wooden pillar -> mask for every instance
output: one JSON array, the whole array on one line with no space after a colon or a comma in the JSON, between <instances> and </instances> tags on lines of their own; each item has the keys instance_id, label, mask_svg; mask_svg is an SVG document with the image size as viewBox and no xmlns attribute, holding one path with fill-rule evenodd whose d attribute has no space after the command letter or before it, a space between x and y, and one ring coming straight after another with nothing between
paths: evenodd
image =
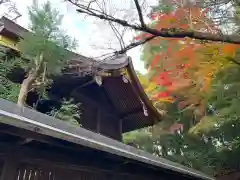
<instances>
[{"instance_id":1,"label":"wooden pillar","mask_svg":"<svg viewBox=\"0 0 240 180\"><path fill-rule=\"evenodd\" d=\"M97 108L97 118L96 129L97 133L100 133L101 131L101 112L99 108Z\"/></svg>"},{"instance_id":2,"label":"wooden pillar","mask_svg":"<svg viewBox=\"0 0 240 180\"><path fill-rule=\"evenodd\" d=\"M119 122L119 132L120 136L119 134L120 138L121 143L123 141L122 134L122 121L124 120L120 119Z\"/></svg>"},{"instance_id":3,"label":"wooden pillar","mask_svg":"<svg viewBox=\"0 0 240 180\"><path fill-rule=\"evenodd\" d=\"M17 180L17 162L16 157L15 157L12 155L8 155L5 159L3 168L2 173L0 179L1 180Z\"/></svg>"}]
</instances>

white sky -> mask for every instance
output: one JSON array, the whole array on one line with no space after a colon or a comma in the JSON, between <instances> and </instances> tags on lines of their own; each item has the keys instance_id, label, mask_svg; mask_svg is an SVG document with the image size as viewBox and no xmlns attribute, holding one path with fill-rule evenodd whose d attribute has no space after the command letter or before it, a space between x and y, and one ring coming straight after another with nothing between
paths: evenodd
<instances>
[{"instance_id":1,"label":"white sky","mask_svg":"<svg viewBox=\"0 0 240 180\"><path fill-rule=\"evenodd\" d=\"M101 47L108 47L107 41L112 43L116 45L117 42L109 28L100 21L99 20L96 24L96 20L92 18L86 17L77 13L72 5L68 4L62 0L50 0L53 6L59 10L64 17L62 25L69 35L77 39L78 41L79 47L77 48L77 52L83 55L92 57L96 57L109 51ZM17 21L17 23L24 27L28 28L29 19L28 21L27 7L32 5L32 0L11 0L15 2L18 9L22 15ZM128 55L132 57L135 69L140 71L143 73L147 71L144 68L143 62L140 61L141 50L140 46L129 51ZM133 9L132 6L134 5L131 0L109 0L111 5L113 1L118 2L117 6L121 6L121 8L128 9ZM130 32L128 31L124 37L124 40L126 43L131 41L133 39L135 32ZM0 7L0 16L3 15L3 11ZM39 0L39 2L43 3L47 0ZM93 47L95 45L101 48ZM149 0L154 1L156 0Z\"/></svg>"}]
</instances>

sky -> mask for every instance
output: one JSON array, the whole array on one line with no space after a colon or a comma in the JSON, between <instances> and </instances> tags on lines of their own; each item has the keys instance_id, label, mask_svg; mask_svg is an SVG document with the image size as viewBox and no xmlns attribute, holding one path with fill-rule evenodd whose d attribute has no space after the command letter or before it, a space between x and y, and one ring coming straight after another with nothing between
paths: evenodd
<instances>
[{"instance_id":1,"label":"sky","mask_svg":"<svg viewBox=\"0 0 240 180\"><path fill-rule=\"evenodd\" d=\"M81 15L75 11L75 7L67 3L62 0L50 0L51 4L64 16L62 24L62 28L71 36L77 39L79 47L75 51L81 54L90 57L96 57L106 53L113 50L108 49L110 43L117 50L119 44L113 33L110 29L110 27L102 22L92 18ZM29 23L27 11L27 7L32 5L32 0L12 0L12 2L16 3L16 6L22 15L17 21L18 24L26 28L27 28ZM127 52L128 54L132 58L135 69L145 74L144 63L140 60L141 52L141 47L137 47ZM130 3L134 1L128 0L107 0L112 6L113 2L119 2L113 5L120 7L128 10L128 13L133 14L130 10L136 7L132 8L134 4ZM127 31L127 32L124 36L124 40L127 44L131 42L134 36L135 32L131 31ZM3 10L0 9L0 16L3 15ZM47 0L42 0L37 2L43 3ZM111 9L108 10L111 11ZM134 21L134 19L131 20Z\"/></svg>"}]
</instances>

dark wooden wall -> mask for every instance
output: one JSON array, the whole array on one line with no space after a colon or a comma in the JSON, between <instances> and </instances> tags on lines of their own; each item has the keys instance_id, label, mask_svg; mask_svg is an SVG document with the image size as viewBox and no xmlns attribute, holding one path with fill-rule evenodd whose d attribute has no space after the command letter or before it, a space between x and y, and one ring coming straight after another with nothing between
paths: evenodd
<instances>
[{"instance_id":1,"label":"dark wooden wall","mask_svg":"<svg viewBox=\"0 0 240 180\"><path fill-rule=\"evenodd\" d=\"M0 163L0 180L136 180L134 179L143 180L155 180L147 176L139 176L138 174L120 173L119 174L118 169L104 169L108 165L108 161L102 164L103 169L93 168L96 163L90 158L88 164L92 164L93 166L88 165L84 165L86 159L83 156L82 160L78 158L74 160L73 155L72 154L64 155L58 152L55 153L50 151L39 150L33 150L26 148L14 146L10 147L11 146L1 144ZM81 165L76 164L78 161ZM161 180L161 178L157 180Z\"/></svg>"},{"instance_id":2,"label":"dark wooden wall","mask_svg":"<svg viewBox=\"0 0 240 180\"><path fill-rule=\"evenodd\" d=\"M104 94L103 88L95 84L92 85L81 89L72 93L72 97L76 100L75 101L80 103L81 115L81 124L83 128L87 129L92 131L106 136L119 141L122 141L122 132L121 125L122 127L122 122L118 115L115 111L113 105L110 105L109 101Z\"/></svg>"},{"instance_id":3,"label":"dark wooden wall","mask_svg":"<svg viewBox=\"0 0 240 180\"><path fill-rule=\"evenodd\" d=\"M68 141L47 135L41 134L40 129L34 128L34 131L32 131L0 123L0 180L131 180L190 180L205 179L203 178L198 178L168 169L164 168L164 165L161 167L156 166L151 163L149 163L122 155L122 150L120 144L114 141L108 145L119 150L117 151L106 151L107 147L107 140L103 141L103 137L99 137L98 141L104 145L96 145L96 149L93 145L87 146L82 145L77 141L85 141L82 139L78 139L74 138L74 141ZM93 138L93 134L89 134L89 138ZM137 150L135 154L139 153ZM96 133L95 136L99 136ZM68 136L67 138L72 138Z\"/></svg>"},{"instance_id":4,"label":"dark wooden wall","mask_svg":"<svg viewBox=\"0 0 240 180\"><path fill-rule=\"evenodd\" d=\"M122 141L121 120L110 115L104 112L100 109L98 107L94 106L91 104L86 104L86 103L81 105L82 110L81 119L81 124L83 128L87 129L92 131L103 135L119 141Z\"/></svg>"},{"instance_id":5,"label":"dark wooden wall","mask_svg":"<svg viewBox=\"0 0 240 180\"><path fill-rule=\"evenodd\" d=\"M43 147L39 149L25 146L11 145L0 143L1 146L0 151L0 180L199 180L196 178L182 175L184 174L170 172L159 168L151 170L147 165L127 163L127 161L124 163L120 162L116 156L114 162L109 162L108 158L104 161L100 160L103 156L91 150L88 155L82 151L77 155L71 152L67 153L59 149L51 152L51 148Z\"/></svg>"},{"instance_id":6,"label":"dark wooden wall","mask_svg":"<svg viewBox=\"0 0 240 180\"><path fill-rule=\"evenodd\" d=\"M52 165L47 162L38 163L32 162L34 163L19 163L15 164L15 162L11 160L12 161L6 161L6 166L2 166L1 173L2 175L1 180L109 180L114 179L119 180L123 179L125 180L136 179L132 176L126 175L120 175L117 176L112 173L108 172L102 172L94 170L77 167L68 168L57 166ZM142 180L139 177L137 179Z\"/></svg>"}]
</instances>

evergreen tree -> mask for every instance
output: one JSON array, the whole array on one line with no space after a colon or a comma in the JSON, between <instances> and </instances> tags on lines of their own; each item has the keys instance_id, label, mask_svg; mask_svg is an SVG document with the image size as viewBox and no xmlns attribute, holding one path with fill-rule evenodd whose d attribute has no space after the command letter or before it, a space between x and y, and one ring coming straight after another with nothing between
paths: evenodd
<instances>
[{"instance_id":1,"label":"evergreen tree","mask_svg":"<svg viewBox=\"0 0 240 180\"><path fill-rule=\"evenodd\" d=\"M32 89L40 90L40 94L44 93L45 88L49 83L49 77L60 72L62 68L66 65L68 58L70 54L68 50L74 49L76 46L76 41L71 38L63 32L60 28L61 23L63 16L59 14L57 10L52 8L49 1L42 5L43 6L38 5L37 1L33 1L33 6L29 8L30 27L28 28L32 31L23 35L24 38L19 42L20 51L23 57L30 60L24 66L27 73L26 77L22 82L18 98L18 104L22 106L25 105L28 92Z\"/></svg>"},{"instance_id":2,"label":"evergreen tree","mask_svg":"<svg viewBox=\"0 0 240 180\"><path fill-rule=\"evenodd\" d=\"M54 109L49 113L48 114L53 117L59 119L63 121L66 121L74 125L80 126L80 121L81 111L79 109L80 103L76 104L72 99L70 100L63 99L62 102L61 108L59 109Z\"/></svg>"}]
</instances>

